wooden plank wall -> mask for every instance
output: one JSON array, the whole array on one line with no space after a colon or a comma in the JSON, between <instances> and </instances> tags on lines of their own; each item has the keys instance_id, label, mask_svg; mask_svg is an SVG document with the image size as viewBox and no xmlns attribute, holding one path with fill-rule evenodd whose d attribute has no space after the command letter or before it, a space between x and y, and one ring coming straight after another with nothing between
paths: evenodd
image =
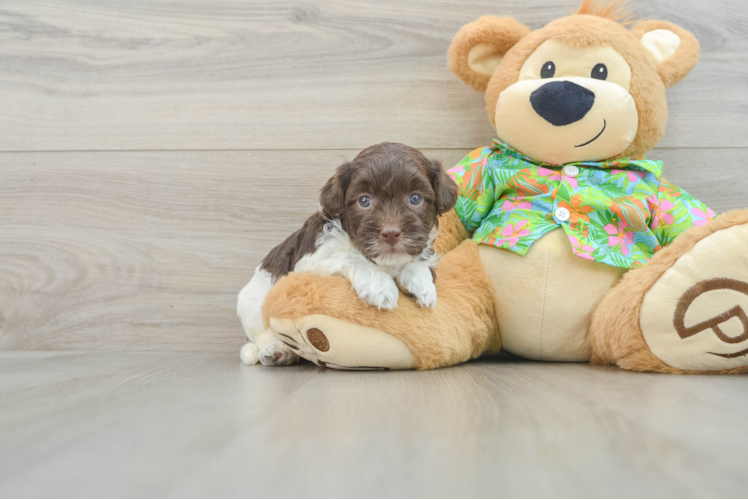
<instances>
[{"instance_id":1,"label":"wooden plank wall","mask_svg":"<svg viewBox=\"0 0 748 500\"><path fill-rule=\"evenodd\" d=\"M315 208L317 191L337 165L370 144L386 140L409 143L450 164L493 138L481 95L459 82L447 69L445 51L458 27L485 14L511 15L533 28L570 11L566 0L308 1L210 0L172 1L158 0L3 0L0 10L0 350L235 350L243 339L234 311L235 295L265 253L299 225ZM639 3L638 15L671 20L693 31L702 43L702 61L685 81L669 91L670 122L666 136L650 157L666 160L666 176L722 211L748 205L744 160L748 153L748 11L744 1L659 0Z\"/></svg>"}]
</instances>

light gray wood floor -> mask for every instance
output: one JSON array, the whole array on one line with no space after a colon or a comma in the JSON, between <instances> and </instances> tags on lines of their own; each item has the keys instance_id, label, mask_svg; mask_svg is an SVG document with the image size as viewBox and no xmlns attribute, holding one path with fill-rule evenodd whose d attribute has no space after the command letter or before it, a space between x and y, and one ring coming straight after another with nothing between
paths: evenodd
<instances>
[{"instance_id":1,"label":"light gray wood floor","mask_svg":"<svg viewBox=\"0 0 748 500\"><path fill-rule=\"evenodd\" d=\"M279 368L243 367L234 353L26 353L0 353L0 494L4 496L139 496L424 497L560 496L565 497L740 497L748 491L745 465L748 379L744 377L676 376L628 373L614 368L490 359L432 372L336 372L307 365Z\"/></svg>"},{"instance_id":2,"label":"light gray wood floor","mask_svg":"<svg viewBox=\"0 0 748 500\"><path fill-rule=\"evenodd\" d=\"M371 144L386 140L407 143L450 165L493 138L481 95L459 82L446 67L446 49L459 27L485 14L510 15L534 29L569 12L575 0L304 0L285 2L272 0L1 0L0 5L0 496L745 496L748 484L744 458L748 443L748 383L746 377L677 377L627 373L614 368L518 362L492 358L429 373L337 373L306 365L281 369L245 368L237 363L242 334L234 312L235 296L261 258L317 208L316 193L337 166ZM685 81L668 91L670 118L666 135L650 158L665 160L665 176L720 211L748 206L748 91L748 9L744 0L641 0L637 15L673 21L693 31L702 44L702 60Z\"/></svg>"}]
</instances>

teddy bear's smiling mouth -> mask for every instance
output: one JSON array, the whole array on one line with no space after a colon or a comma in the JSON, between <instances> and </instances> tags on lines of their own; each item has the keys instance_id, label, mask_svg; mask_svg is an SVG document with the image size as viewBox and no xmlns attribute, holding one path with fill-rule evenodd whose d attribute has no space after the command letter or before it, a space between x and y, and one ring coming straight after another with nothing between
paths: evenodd
<instances>
[{"instance_id":1,"label":"teddy bear's smiling mouth","mask_svg":"<svg viewBox=\"0 0 748 500\"><path fill-rule=\"evenodd\" d=\"M597 139L602 135L606 128L607 124L606 120L604 118L604 124L602 130L592 139L582 144L575 146L575 148L583 147L584 146L588 145L593 142Z\"/></svg>"}]
</instances>

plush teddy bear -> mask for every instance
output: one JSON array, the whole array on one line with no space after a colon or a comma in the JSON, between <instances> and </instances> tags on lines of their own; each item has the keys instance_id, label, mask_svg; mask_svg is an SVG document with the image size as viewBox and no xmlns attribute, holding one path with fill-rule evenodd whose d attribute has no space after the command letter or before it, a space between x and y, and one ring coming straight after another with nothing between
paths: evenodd
<instances>
[{"instance_id":1,"label":"plush teddy bear","mask_svg":"<svg viewBox=\"0 0 748 500\"><path fill-rule=\"evenodd\" d=\"M276 336L301 356L325 367L348 369L428 369L456 364L501 348L529 359L614 364L626 369L672 373L697 372L735 373L748 371L748 209L715 216L703 203L664 179L662 162L644 158L664 134L667 117L665 89L681 81L699 60L699 44L691 33L666 21L646 20L625 28L617 3L599 4L586 0L577 14L558 19L533 32L512 18L486 16L460 29L448 53L449 68L466 83L485 94L488 117L501 140L472 152L449 172L461 190L456 209L441 217L437 248L443 254L436 273L437 307L424 310L403 294L393 311L381 311L360 301L345 278L292 274L279 281L265 300L264 319Z\"/></svg>"}]
</instances>

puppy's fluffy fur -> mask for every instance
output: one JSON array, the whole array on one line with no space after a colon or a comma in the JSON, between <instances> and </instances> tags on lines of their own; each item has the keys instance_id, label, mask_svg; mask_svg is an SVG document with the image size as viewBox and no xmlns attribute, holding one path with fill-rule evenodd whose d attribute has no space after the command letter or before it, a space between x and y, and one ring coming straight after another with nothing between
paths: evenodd
<instances>
[{"instance_id":1,"label":"puppy's fluffy fur","mask_svg":"<svg viewBox=\"0 0 748 500\"><path fill-rule=\"evenodd\" d=\"M320 211L309 218L302 227L270 252L258 267L252 279L239 294L237 311L250 342L242 348L241 357L245 364L286 365L297 361L298 357L289 346L278 341L265 329L262 318L262 307L265 297L276 281L290 272L310 273L320 276L338 274L347 278L362 300L375 307L390 310L396 307L400 288L423 308L433 308L437 302L433 269L438 259L433 249L438 216L452 209L457 200L457 186L443 171L441 162L427 159L416 149L397 143L382 143L365 149L353 161L341 165L322 189L320 197Z\"/></svg>"}]
</instances>

